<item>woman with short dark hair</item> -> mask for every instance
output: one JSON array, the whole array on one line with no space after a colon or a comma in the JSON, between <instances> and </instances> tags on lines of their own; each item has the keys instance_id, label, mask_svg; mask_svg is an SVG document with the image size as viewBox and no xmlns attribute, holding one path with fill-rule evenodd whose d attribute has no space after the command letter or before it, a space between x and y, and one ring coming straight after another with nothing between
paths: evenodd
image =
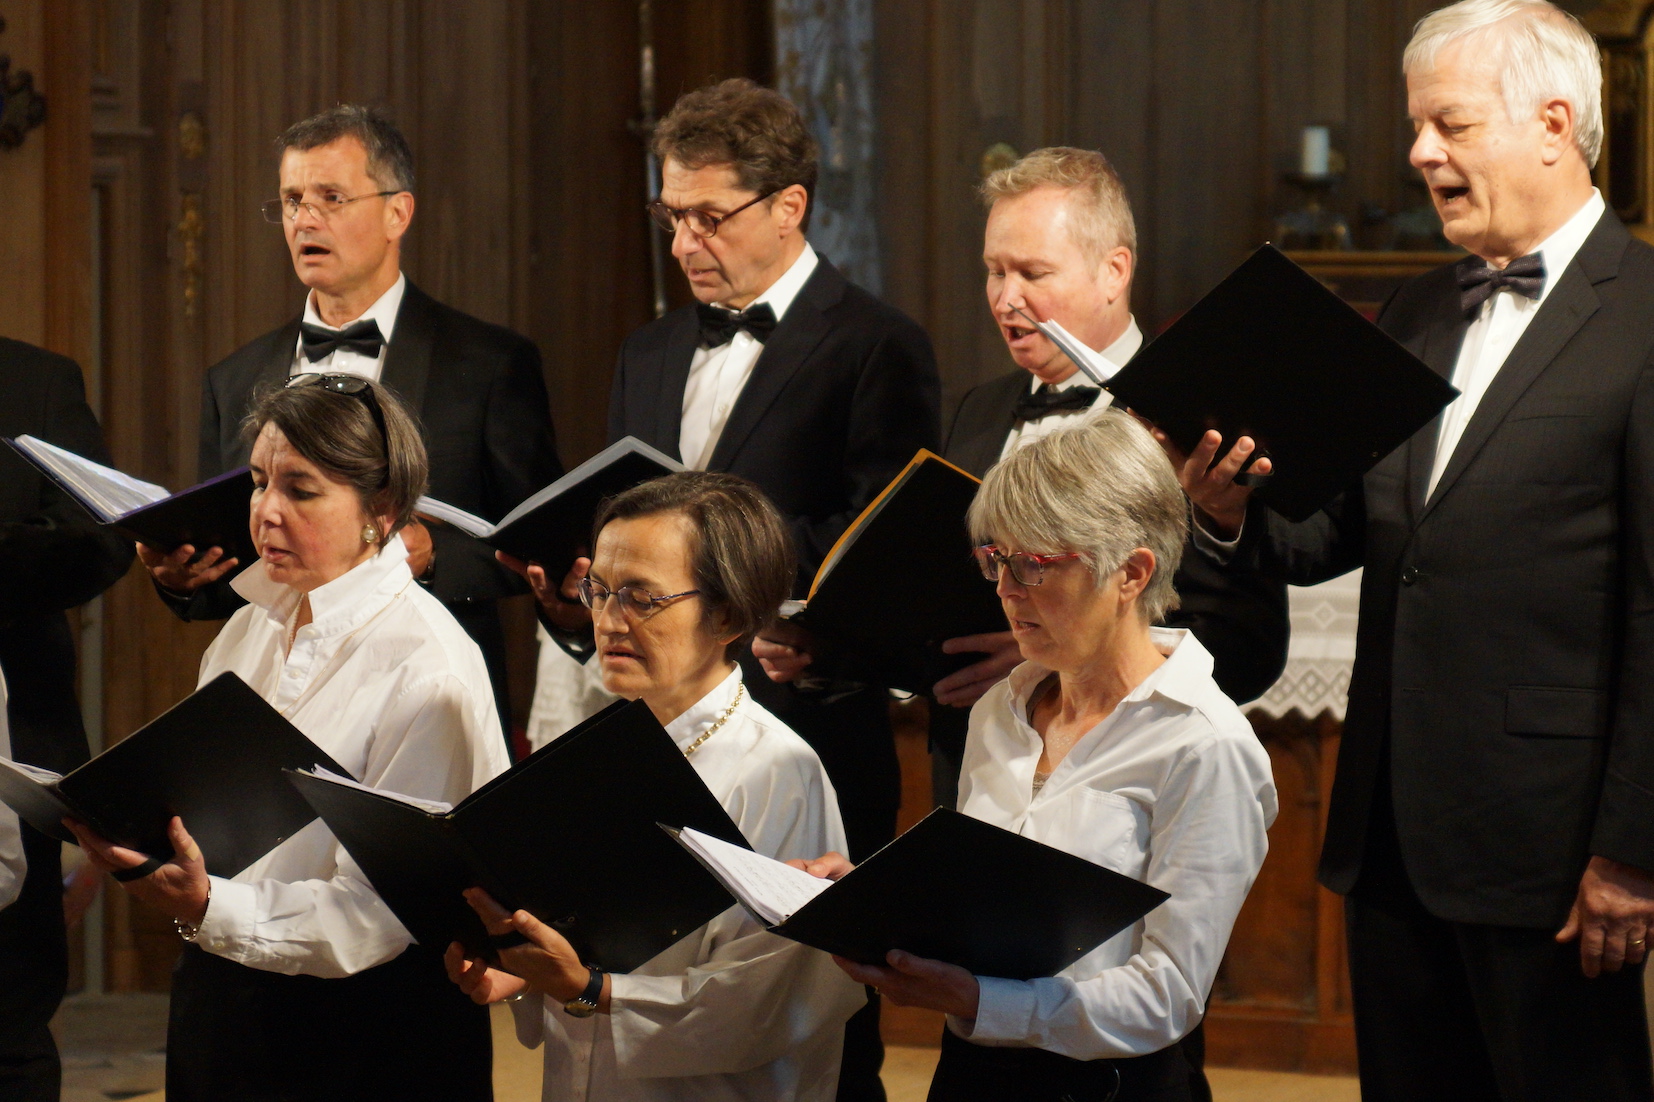
<instances>
[{"instance_id":1,"label":"woman with short dark hair","mask_svg":"<svg viewBox=\"0 0 1654 1102\"><path fill-rule=\"evenodd\" d=\"M243 428L253 443L250 528L260 557L231 584L250 603L230 618L201 661L201 684L232 670L356 778L367 784L429 800L457 802L508 765L482 653L438 601L413 581L399 534L426 484L427 460L414 420L388 390L359 376L304 374L261 396ZM170 916L187 945L174 974L168 1042L168 1101L385 1098L480 1100L491 1098L491 1047L487 1017L445 983L438 947L417 946L322 822L316 820L231 879L209 876L185 824L175 818L170 831L177 857L125 888ZM92 860L106 870L133 868L145 858L81 829L76 832Z\"/></svg>"},{"instance_id":2,"label":"woman with short dark hair","mask_svg":"<svg viewBox=\"0 0 1654 1102\"><path fill-rule=\"evenodd\" d=\"M605 687L620 696L644 700L756 850L780 859L800 859L845 843L834 791L816 755L803 740L748 696L733 657L769 622L788 593L794 570L790 537L773 505L749 482L728 474L683 471L644 484L612 500L596 521L592 564L581 596L591 608ZM478 889L468 893L491 934L521 933L531 944L501 951L502 971L449 948L449 973L478 1003L512 999L521 1039L531 1046L545 1042L544 1098L631 1102L767 1099L776 1102L829 1102L834 1098L845 1022L866 998L822 953L770 933L735 906L628 975L609 975L587 967L560 934L521 911L509 915Z\"/></svg>"}]
</instances>

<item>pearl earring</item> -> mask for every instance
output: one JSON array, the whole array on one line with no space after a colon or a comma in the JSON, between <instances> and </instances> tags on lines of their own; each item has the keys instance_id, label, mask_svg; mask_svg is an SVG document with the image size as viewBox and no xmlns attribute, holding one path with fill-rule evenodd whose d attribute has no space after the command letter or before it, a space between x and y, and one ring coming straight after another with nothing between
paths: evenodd
<instances>
[{"instance_id":1,"label":"pearl earring","mask_svg":"<svg viewBox=\"0 0 1654 1102\"><path fill-rule=\"evenodd\" d=\"M364 525L361 535L364 542L370 544L375 543L379 537L378 531L372 525Z\"/></svg>"}]
</instances>

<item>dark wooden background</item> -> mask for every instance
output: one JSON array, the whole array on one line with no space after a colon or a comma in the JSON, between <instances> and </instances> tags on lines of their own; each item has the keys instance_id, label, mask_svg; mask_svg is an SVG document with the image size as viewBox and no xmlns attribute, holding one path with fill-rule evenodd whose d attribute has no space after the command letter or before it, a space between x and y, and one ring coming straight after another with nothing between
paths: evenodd
<instances>
[{"instance_id":1,"label":"dark wooden background","mask_svg":"<svg viewBox=\"0 0 1654 1102\"><path fill-rule=\"evenodd\" d=\"M625 0L236 0L0 0L0 46L49 98L49 122L0 162L0 334L47 345L80 360L118 465L175 488L193 481L198 387L205 366L294 314L303 300L276 227L263 223L256 206L275 192L275 137L288 123L340 99L385 103L404 124L419 163L418 203L406 268L438 299L531 336L541 347L565 462L578 462L602 445L610 368L622 337L650 316L642 145L628 125L638 116L636 7ZM887 297L930 329L950 399L1008 367L984 306L979 254L983 214L973 193L988 146L1081 145L1105 150L1129 186L1141 234L1136 309L1151 331L1177 315L1269 234L1303 124L1330 123L1349 168L1335 202L1357 224L1364 205L1392 214L1409 201L1399 52L1426 0L875 0L879 215ZM1236 934L1246 953L1227 967L1216 1000L1264 1019L1334 1024L1334 1040L1302 1031L1296 1066L1338 1067L1346 1058L1335 913L1310 880L1325 772L1337 734L1307 723L1265 731L1284 791L1275 859ZM93 727L117 739L186 695L214 626L177 624L134 573L87 616ZM771 18L767 0L655 0L660 111L680 92L726 75L772 76ZM113 989L164 989L176 941L158 920L131 910L117 891L108 900L106 978ZM533 669L527 609L513 608L517 708L525 708ZM191 116L203 125L204 148L185 141Z\"/></svg>"}]
</instances>

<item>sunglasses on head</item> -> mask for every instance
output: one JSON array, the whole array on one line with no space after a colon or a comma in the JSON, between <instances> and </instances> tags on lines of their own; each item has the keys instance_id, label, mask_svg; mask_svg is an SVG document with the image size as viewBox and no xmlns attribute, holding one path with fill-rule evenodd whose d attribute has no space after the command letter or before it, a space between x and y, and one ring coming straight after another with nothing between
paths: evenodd
<instances>
[{"instance_id":1,"label":"sunglasses on head","mask_svg":"<svg viewBox=\"0 0 1654 1102\"><path fill-rule=\"evenodd\" d=\"M362 401L368 409L380 436L387 464L386 477L388 481L390 453L387 428L383 413L374 391L372 383L363 376L345 373L325 373L307 372L290 377L284 385L288 388L294 388L315 386L336 393L352 396Z\"/></svg>"}]
</instances>

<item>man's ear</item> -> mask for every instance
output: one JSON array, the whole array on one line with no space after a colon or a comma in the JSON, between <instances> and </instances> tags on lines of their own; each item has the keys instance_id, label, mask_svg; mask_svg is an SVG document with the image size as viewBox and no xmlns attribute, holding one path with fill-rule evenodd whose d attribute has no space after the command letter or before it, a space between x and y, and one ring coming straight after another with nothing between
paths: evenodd
<instances>
[{"instance_id":1,"label":"man's ear","mask_svg":"<svg viewBox=\"0 0 1654 1102\"><path fill-rule=\"evenodd\" d=\"M802 185L794 184L778 192L772 199L772 209L778 231L784 236L797 232L802 223L809 204L809 193Z\"/></svg>"},{"instance_id":2,"label":"man's ear","mask_svg":"<svg viewBox=\"0 0 1654 1102\"><path fill-rule=\"evenodd\" d=\"M1105 260L1100 274L1107 303L1111 304L1128 293L1134 270L1135 258L1131 250L1121 245L1109 251Z\"/></svg>"},{"instance_id":3,"label":"man's ear","mask_svg":"<svg viewBox=\"0 0 1654 1102\"><path fill-rule=\"evenodd\" d=\"M407 231L411 222L416 204L414 194L404 191L387 197L386 206L386 231L388 240L399 240Z\"/></svg>"},{"instance_id":4,"label":"man's ear","mask_svg":"<svg viewBox=\"0 0 1654 1102\"><path fill-rule=\"evenodd\" d=\"M1573 105L1565 99L1552 99L1542 106L1540 116L1545 131L1542 148L1542 159L1544 164L1553 165L1563 158L1568 152L1576 149L1575 140L1576 118Z\"/></svg>"}]
</instances>

